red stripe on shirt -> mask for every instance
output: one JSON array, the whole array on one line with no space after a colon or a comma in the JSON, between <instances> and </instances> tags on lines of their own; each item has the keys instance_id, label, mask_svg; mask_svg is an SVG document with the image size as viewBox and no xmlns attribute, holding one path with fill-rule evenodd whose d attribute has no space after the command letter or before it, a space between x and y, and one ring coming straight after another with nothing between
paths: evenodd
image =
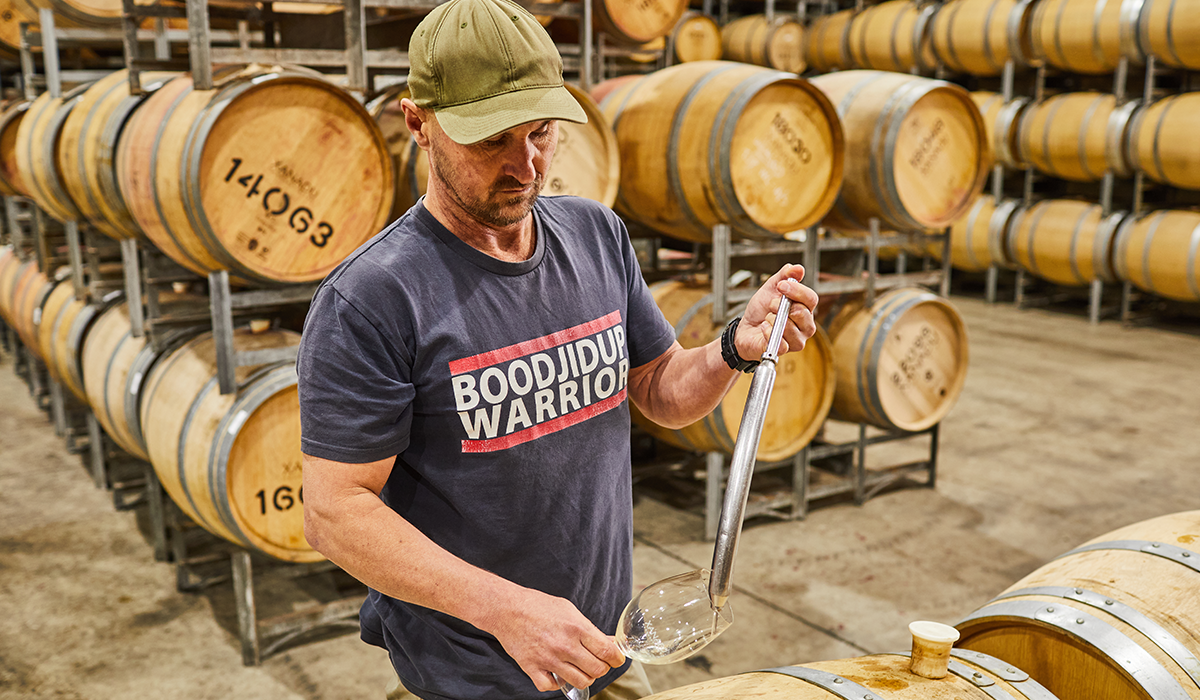
<instances>
[{"instance_id":1,"label":"red stripe on shirt","mask_svg":"<svg viewBox=\"0 0 1200 700\"><path fill-rule=\"evenodd\" d=\"M598 319L538 338L450 362L449 367L452 376L477 370L541 351L581 338L598 333L619 324L622 316L618 310Z\"/></svg>"},{"instance_id":2,"label":"red stripe on shirt","mask_svg":"<svg viewBox=\"0 0 1200 700\"><path fill-rule=\"evenodd\" d=\"M462 453L486 453L507 449L578 424L615 408L623 402L626 396L627 390L623 388L619 393L609 398L551 420L500 438L480 440L462 440Z\"/></svg>"}]
</instances>

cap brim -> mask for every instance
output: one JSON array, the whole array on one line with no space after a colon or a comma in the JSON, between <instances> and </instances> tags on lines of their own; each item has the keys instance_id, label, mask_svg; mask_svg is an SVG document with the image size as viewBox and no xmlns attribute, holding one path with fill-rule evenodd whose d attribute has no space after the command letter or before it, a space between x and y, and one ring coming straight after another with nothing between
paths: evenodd
<instances>
[{"instance_id":1,"label":"cap brim","mask_svg":"<svg viewBox=\"0 0 1200 700\"><path fill-rule=\"evenodd\" d=\"M443 131L454 141L461 144L470 144L490 138L504 131L524 123L551 119L568 121L583 124L588 122L586 113L578 102L564 86L554 86L546 88L533 88L511 92L465 104L452 106L436 110L437 120Z\"/></svg>"}]
</instances>

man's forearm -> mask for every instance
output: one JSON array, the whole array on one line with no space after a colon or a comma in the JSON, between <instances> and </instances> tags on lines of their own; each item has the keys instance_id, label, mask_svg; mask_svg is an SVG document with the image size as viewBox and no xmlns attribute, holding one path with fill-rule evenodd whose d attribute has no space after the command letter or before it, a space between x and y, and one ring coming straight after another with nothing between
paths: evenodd
<instances>
[{"instance_id":1,"label":"man's forearm","mask_svg":"<svg viewBox=\"0 0 1200 700\"><path fill-rule=\"evenodd\" d=\"M631 372L630 391L635 403L646 417L658 424L671 429L681 428L702 418L713 410L721 401L741 374L729 368L722 358L719 339L700 347L685 349L676 345L651 369L643 373Z\"/></svg>"}]
</instances>

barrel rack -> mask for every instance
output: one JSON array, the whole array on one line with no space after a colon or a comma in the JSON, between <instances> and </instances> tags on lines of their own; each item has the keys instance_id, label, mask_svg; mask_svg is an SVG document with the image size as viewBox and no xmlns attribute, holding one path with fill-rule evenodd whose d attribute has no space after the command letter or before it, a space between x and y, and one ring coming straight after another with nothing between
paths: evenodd
<instances>
[{"instance_id":1,"label":"barrel rack","mask_svg":"<svg viewBox=\"0 0 1200 700\"><path fill-rule=\"evenodd\" d=\"M783 256L802 261L806 269L805 284L827 297L862 293L870 306L880 291L909 285L937 286L940 296L948 296L950 281L949 233L906 232L882 236L878 218L871 218L867 237L839 238L822 236L819 226L804 231L803 241L783 240L777 242L733 241L731 227L724 223L713 226L711 247L696 245L689 269L672 272L699 271L707 251L712 282L713 322L723 326L742 311L757 287L746 289L732 289L729 281L738 264L752 263L754 258ZM892 487L935 487L940 425L916 432L882 430L862 423L854 425L858 438L840 441L824 439L828 421L811 443L788 460L756 463L756 473L791 468L790 488L761 498L752 496L745 517L764 517L788 520L805 518L813 502L851 497L857 506ZM716 539L729 456L716 451L704 453L704 493L705 539ZM897 272L883 275L878 268L878 248L885 246L898 246L939 239L943 246L942 267L933 269L926 257L923 270L908 272L903 256L897 262ZM929 436L929 458L875 469L867 467L867 451L870 446L925 437ZM865 267L861 275L836 276L821 272L821 252L864 251ZM632 234L647 241L653 252L658 248L657 234L633 222L626 222ZM654 473L679 465L652 464L633 465ZM652 276L659 263L652 253L646 263ZM813 486L814 469L820 472L822 483ZM910 478L924 474L920 482Z\"/></svg>"}]
</instances>

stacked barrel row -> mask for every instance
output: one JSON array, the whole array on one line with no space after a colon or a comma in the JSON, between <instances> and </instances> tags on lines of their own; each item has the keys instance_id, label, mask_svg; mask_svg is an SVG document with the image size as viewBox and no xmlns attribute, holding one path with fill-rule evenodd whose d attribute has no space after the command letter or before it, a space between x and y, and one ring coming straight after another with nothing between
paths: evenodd
<instances>
[{"instance_id":1,"label":"stacked barrel row","mask_svg":"<svg viewBox=\"0 0 1200 700\"><path fill-rule=\"evenodd\" d=\"M1045 65L1072 73L1112 74L1123 56L1138 65L1151 55L1162 65L1189 70L1200 69L1200 23L1189 0L1160 0L1153 2L1114 0L952 0L940 4L908 0L888 0L860 11L846 10L817 18L809 27L805 55L808 68L819 71L862 68L902 71L929 71L940 65L952 72L984 76L999 76L1010 58L1019 67Z\"/></svg>"},{"instance_id":2,"label":"stacked barrel row","mask_svg":"<svg viewBox=\"0 0 1200 700\"><path fill-rule=\"evenodd\" d=\"M1028 575L968 615L939 640L958 647L936 653L915 643L912 650L758 670L692 684L649 696L648 700L835 700L933 700L943 698L993 700L1200 700L1200 597L1194 595L1200 584L1200 510L1162 516L1123 527L1068 551ZM915 636L927 633L930 622L910 626Z\"/></svg>"},{"instance_id":3,"label":"stacked barrel row","mask_svg":"<svg viewBox=\"0 0 1200 700\"><path fill-rule=\"evenodd\" d=\"M864 231L875 216L894 229L937 229L957 219L981 189L986 170L983 120L965 90L941 81L878 71L852 71L805 80L789 73L733 62L692 62L643 76L627 76L596 87L601 110L613 124L621 159L621 180L614 207L626 220L682 240L708 242L714 225L728 223L734 236L769 241L818 224ZM759 459L775 461L790 457L807 444L828 415L896 430L923 430L938 422L954 404L965 376L967 349L961 319L950 304L923 290L904 288L865 306L862 299L848 299L802 353L790 354L781 361L776 395L767 417ZM703 279L658 283L651 290L685 348L703 345L718 336L724 325L713 323L709 281ZM638 419L652 434L692 450L731 450L750 381L746 377L711 415L694 425L673 432Z\"/></svg>"}]
</instances>

